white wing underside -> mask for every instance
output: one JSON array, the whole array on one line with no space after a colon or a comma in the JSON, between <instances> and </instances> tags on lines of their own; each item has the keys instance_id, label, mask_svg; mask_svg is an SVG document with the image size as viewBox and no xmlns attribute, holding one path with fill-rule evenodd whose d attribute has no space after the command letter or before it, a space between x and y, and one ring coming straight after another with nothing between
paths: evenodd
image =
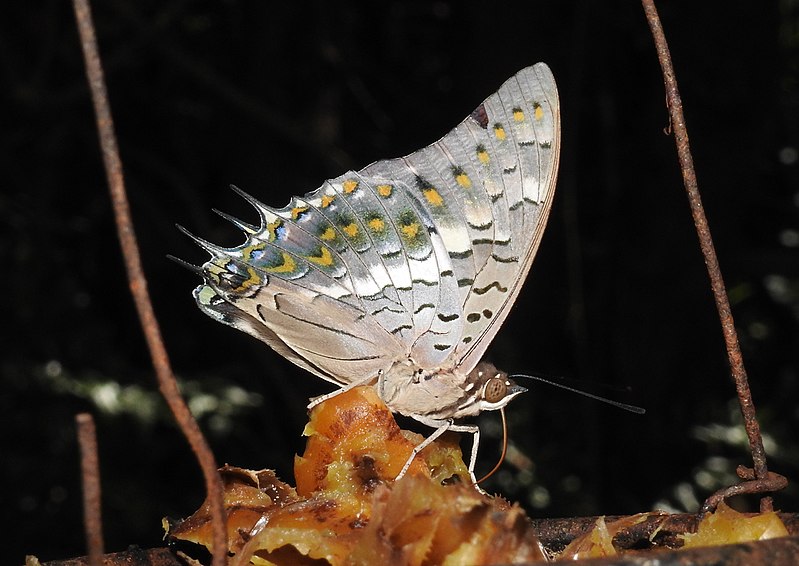
<instances>
[{"instance_id":1,"label":"white wing underside","mask_svg":"<svg viewBox=\"0 0 799 566\"><path fill-rule=\"evenodd\" d=\"M555 83L549 68L541 63L518 72L454 129L437 142L406 157L373 163L360 171L347 173L277 210L246 196L262 219L258 228L234 221L247 234L247 242L231 249L200 242L214 256L202 267L206 282L194 291L198 304L209 316L256 336L293 362L319 376L342 385L363 380L407 358L423 369L457 368L466 374L479 362L515 300L537 250L552 202L559 155L559 108Z\"/></svg>"}]
</instances>

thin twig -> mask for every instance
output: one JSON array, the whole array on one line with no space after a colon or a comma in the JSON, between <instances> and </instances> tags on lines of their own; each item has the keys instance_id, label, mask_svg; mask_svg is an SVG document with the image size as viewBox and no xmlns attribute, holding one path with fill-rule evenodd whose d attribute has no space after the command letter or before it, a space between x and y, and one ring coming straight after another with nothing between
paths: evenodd
<instances>
[{"instance_id":1,"label":"thin twig","mask_svg":"<svg viewBox=\"0 0 799 566\"><path fill-rule=\"evenodd\" d=\"M693 218L710 279L712 289L720 319L732 375L734 381L754 463L754 477L764 483L769 476L762 439L731 310L698 188L680 96L666 38L653 0L641 0L654 39L664 79L669 112L683 178ZM763 497L760 506L762 512L770 511L772 507L771 497Z\"/></svg>"},{"instance_id":2,"label":"thin twig","mask_svg":"<svg viewBox=\"0 0 799 566\"><path fill-rule=\"evenodd\" d=\"M87 71L87 76L97 119L97 125L118 233L125 263L130 287L149 349L158 380L160 390L193 450L202 469L209 498L213 533L213 566L222 566L226 563L227 549L226 533L221 481L217 471L216 461L197 423L182 397L176 380L171 369L168 357L151 303L142 267L125 188L122 169L93 25L88 0L73 0Z\"/></svg>"},{"instance_id":3,"label":"thin twig","mask_svg":"<svg viewBox=\"0 0 799 566\"><path fill-rule=\"evenodd\" d=\"M91 566L101 566L104 552L101 511L101 490L99 472L99 463L95 424L91 415L87 413L81 413L76 416L77 433L80 451L80 459L83 497L84 527L86 537L88 561Z\"/></svg>"}]
</instances>

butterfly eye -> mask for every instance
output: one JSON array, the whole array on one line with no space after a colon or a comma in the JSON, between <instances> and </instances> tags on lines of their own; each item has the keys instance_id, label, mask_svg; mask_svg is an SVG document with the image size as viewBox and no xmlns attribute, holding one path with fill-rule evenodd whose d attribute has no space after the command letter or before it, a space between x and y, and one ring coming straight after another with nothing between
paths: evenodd
<instances>
[{"instance_id":1,"label":"butterfly eye","mask_svg":"<svg viewBox=\"0 0 799 566\"><path fill-rule=\"evenodd\" d=\"M507 384L505 380L497 377L494 377L487 381L484 391L484 400L490 403L496 403L502 400L506 396L507 390Z\"/></svg>"}]
</instances>

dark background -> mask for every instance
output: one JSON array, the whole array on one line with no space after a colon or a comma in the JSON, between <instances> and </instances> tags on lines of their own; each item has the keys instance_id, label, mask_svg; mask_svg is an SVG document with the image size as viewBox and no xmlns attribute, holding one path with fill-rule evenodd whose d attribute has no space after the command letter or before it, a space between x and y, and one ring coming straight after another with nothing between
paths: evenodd
<instances>
[{"instance_id":1,"label":"dark background","mask_svg":"<svg viewBox=\"0 0 799 566\"><path fill-rule=\"evenodd\" d=\"M660 71L642 9L636 2L267 2L97 0L94 9L131 203L153 300L174 365L220 463L272 468L291 481L293 454L302 451L306 398L331 390L255 341L202 315L190 296L197 277L164 258L169 253L200 264L206 255L173 227L176 221L210 241L233 246L243 237L210 210L215 207L253 222L257 216L226 186L231 182L277 207L349 169L416 150L442 136L515 71L541 60L549 63L559 83L563 128L560 182L550 223L528 282L488 354L507 371L567 376L593 392L646 407L645 417L628 413L537 383L508 409L515 458L487 488L520 502L535 517L631 513L654 508L693 509L711 491L732 481L735 465L749 463L717 318L681 183L673 139L663 134L668 122ZM0 226L4 313L0 365L0 501L5 555L18 564L28 552L50 560L84 553L74 414L92 411L99 429L107 550L161 545L161 516L187 517L204 499L201 475L159 397L126 283L114 228L71 8L65 0L6 7L0 22L0 78L2 82ZM782 1L660 1L683 98L699 181L740 334L772 470L798 478L799 200L797 161L799 18L796 6ZM481 418L485 436L477 472L488 470L499 453L497 414ZM799 494L795 485L776 496L777 507L799 512Z\"/></svg>"}]
</instances>

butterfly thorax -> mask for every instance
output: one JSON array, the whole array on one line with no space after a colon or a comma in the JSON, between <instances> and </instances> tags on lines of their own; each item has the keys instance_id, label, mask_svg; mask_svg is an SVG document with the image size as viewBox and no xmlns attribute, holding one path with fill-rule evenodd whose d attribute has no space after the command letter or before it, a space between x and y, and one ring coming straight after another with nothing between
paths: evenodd
<instances>
[{"instance_id":1,"label":"butterfly thorax","mask_svg":"<svg viewBox=\"0 0 799 566\"><path fill-rule=\"evenodd\" d=\"M376 386L380 396L392 411L424 421L443 421L476 415L485 410L494 410L503 407L514 397L525 390L487 362L480 362L474 369L467 373L457 367L428 370L419 367L411 360L404 360L396 363L380 377Z\"/></svg>"}]
</instances>

